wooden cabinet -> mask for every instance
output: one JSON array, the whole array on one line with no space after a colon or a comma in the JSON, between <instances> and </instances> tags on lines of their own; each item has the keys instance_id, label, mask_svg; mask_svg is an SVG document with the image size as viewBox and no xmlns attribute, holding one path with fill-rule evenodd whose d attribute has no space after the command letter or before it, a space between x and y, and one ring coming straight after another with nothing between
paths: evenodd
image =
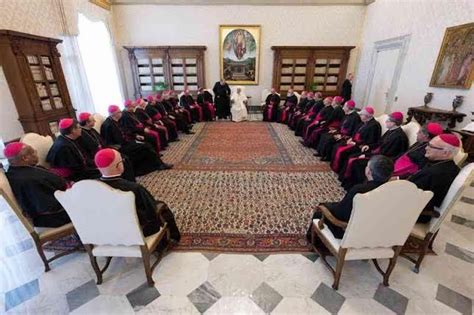
<instances>
[{"instance_id":1,"label":"wooden cabinet","mask_svg":"<svg viewBox=\"0 0 474 315\"><path fill-rule=\"evenodd\" d=\"M134 83L135 97L145 97L150 94L155 93L164 83L168 89L176 90L179 93L187 88L194 94L197 92L198 87L205 85L204 57L206 46L155 46L139 47L135 46L131 47L125 46L128 52Z\"/></svg>"},{"instance_id":2,"label":"wooden cabinet","mask_svg":"<svg viewBox=\"0 0 474 315\"><path fill-rule=\"evenodd\" d=\"M0 63L2 67L17 109L20 121L25 132L34 132L44 135L53 135L57 128L59 119L66 117L74 117L74 112L66 84L60 61L60 55L56 46L63 41L56 39L43 37L7 30L0 30Z\"/></svg>"},{"instance_id":3,"label":"wooden cabinet","mask_svg":"<svg viewBox=\"0 0 474 315\"><path fill-rule=\"evenodd\" d=\"M341 94L342 85L346 77L347 66L351 50L355 46L336 46L332 47L318 46L271 46L274 53L273 78L273 85L284 97L289 88L293 88L297 91L310 90L323 93L324 96L333 96Z\"/></svg>"}]
</instances>

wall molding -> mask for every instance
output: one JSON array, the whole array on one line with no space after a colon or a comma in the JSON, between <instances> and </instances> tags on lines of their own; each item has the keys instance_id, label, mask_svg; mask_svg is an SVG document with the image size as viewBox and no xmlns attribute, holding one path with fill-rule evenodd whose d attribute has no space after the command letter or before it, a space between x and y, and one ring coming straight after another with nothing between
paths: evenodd
<instances>
[{"instance_id":1,"label":"wall molding","mask_svg":"<svg viewBox=\"0 0 474 315\"><path fill-rule=\"evenodd\" d=\"M195 5L239 5L237 6L246 5L253 5L258 6L262 5L275 6L315 6L322 5L326 6L329 5L333 6L334 5L338 6L343 5L357 5L366 6L376 1L374 0L241 0L237 2L234 0L161 0L109 0L112 5L188 5L186 6ZM94 2L98 0L90 0Z\"/></svg>"}]
</instances>

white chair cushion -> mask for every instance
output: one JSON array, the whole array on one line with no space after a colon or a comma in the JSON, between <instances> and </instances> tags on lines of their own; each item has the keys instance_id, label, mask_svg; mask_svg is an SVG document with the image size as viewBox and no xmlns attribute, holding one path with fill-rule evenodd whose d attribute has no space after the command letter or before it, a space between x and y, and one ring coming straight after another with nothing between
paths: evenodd
<instances>
[{"instance_id":1,"label":"white chair cushion","mask_svg":"<svg viewBox=\"0 0 474 315\"><path fill-rule=\"evenodd\" d=\"M429 230L430 225L428 224L430 223L416 223L414 227L412 231L411 230L411 235L412 235L420 239L424 239L426 236Z\"/></svg>"},{"instance_id":2,"label":"white chair cushion","mask_svg":"<svg viewBox=\"0 0 474 315\"><path fill-rule=\"evenodd\" d=\"M125 257L142 257L141 251L139 246L125 246L121 245L117 246L109 245L100 245L98 246L94 246L92 252L94 256L101 256L110 257L114 256ZM145 238L145 243L147 248L151 248L153 243L155 242L159 235L162 230L162 227L158 232Z\"/></svg>"},{"instance_id":3,"label":"white chair cushion","mask_svg":"<svg viewBox=\"0 0 474 315\"><path fill-rule=\"evenodd\" d=\"M369 259L376 258L380 259L385 258L391 258L394 256L394 252L392 248L349 248L345 256L345 260L352 260ZM335 250L339 251L341 240L334 237L334 236L325 223L323 230L319 230L318 225L319 219L314 219L313 223L316 227L324 236Z\"/></svg>"}]
</instances>

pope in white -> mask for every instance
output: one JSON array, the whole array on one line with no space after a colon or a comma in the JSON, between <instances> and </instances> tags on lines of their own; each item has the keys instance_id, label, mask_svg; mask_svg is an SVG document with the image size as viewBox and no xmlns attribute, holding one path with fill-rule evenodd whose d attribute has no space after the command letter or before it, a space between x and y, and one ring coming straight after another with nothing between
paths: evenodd
<instances>
[{"instance_id":1,"label":"pope in white","mask_svg":"<svg viewBox=\"0 0 474 315\"><path fill-rule=\"evenodd\" d=\"M246 107L248 100L245 94L240 87L237 87L235 92L232 94L231 98L231 102L232 106L231 109L232 121L237 122L247 120L248 115Z\"/></svg>"}]
</instances>

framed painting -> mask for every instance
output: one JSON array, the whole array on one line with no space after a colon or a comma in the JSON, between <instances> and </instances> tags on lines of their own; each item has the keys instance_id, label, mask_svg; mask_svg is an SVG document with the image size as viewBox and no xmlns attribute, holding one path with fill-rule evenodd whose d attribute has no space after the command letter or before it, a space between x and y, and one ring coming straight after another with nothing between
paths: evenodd
<instances>
[{"instance_id":1,"label":"framed painting","mask_svg":"<svg viewBox=\"0 0 474 315\"><path fill-rule=\"evenodd\" d=\"M259 57L260 35L261 29L260 25L220 25L219 35L220 53L220 77L224 79L228 84L247 85L257 85L259 76Z\"/></svg>"},{"instance_id":2,"label":"framed painting","mask_svg":"<svg viewBox=\"0 0 474 315\"><path fill-rule=\"evenodd\" d=\"M443 40L439 53L435 68L430 82L430 86L435 87L439 87L463 89L469 89L473 80L474 74L474 23L466 24L447 28Z\"/></svg>"}]
</instances>

